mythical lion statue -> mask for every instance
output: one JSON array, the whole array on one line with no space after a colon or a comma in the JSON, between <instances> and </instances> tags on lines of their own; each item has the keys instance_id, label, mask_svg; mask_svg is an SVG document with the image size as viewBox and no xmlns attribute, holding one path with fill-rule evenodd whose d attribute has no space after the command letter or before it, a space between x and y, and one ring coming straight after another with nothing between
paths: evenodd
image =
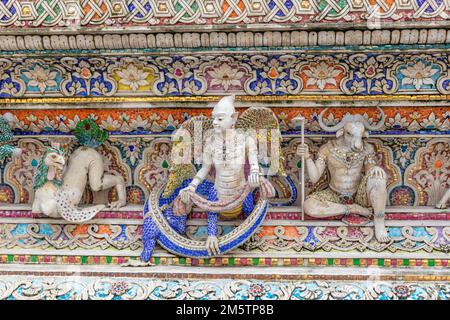
<instances>
[{"instance_id":1,"label":"mythical lion statue","mask_svg":"<svg viewBox=\"0 0 450 320\"><path fill-rule=\"evenodd\" d=\"M79 122L75 129L75 137L82 146L75 150L70 157L68 166L61 179L60 176L66 164L64 152L56 142L46 149L39 163L35 174L33 188L35 192L35 197L32 207L32 213L42 213L51 217L62 217L66 220L79 223L92 219L97 213L107 206L99 205L81 209L78 206L82 198L83 193L88 182L90 187L94 192L116 187L119 200L110 204L111 209L117 209L126 204L126 196L124 179L120 176L105 174L102 156L95 148L101 145L107 139L108 134L100 129L92 119L86 119Z\"/></svg>"},{"instance_id":2,"label":"mythical lion statue","mask_svg":"<svg viewBox=\"0 0 450 320\"><path fill-rule=\"evenodd\" d=\"M204 257L222 254L240 245L254 233L263 220L268 207L268 199L275 195L275 189L263 175L284 174L283 163L279 141L281 136L277 119L269 108L249 108L239 117L234 106L234 96L221 98L212 111L212 119L201 116L191 118L173 135L172 162L168 181L152 192L144 207L143 243L144 249L140 259L145 262L150 261L157 240L166 249L178 255L194 257ZM187 239L182 236L186 229L187 216L194 205L206 211L208 220L208 236L206 242ZM227 235L218 237L218 219L234 219L242 213L247 219ZM266 152L258 149L258 142L264 141L272 146ZM214 168L215 175L214 182L207 178ZM255 187L259 187L259 200L256 201ZM265 167L259 164L266 159Z\"/></svg>"},{"instance_id":3,"label":"mythical lion statue","mask_svg":"<svg viewBox=\"0 0 450 320\"><path fill-rule=\"evenodd\" d=\"M379 130L384 123L385 116L383 110L378 108L382 115L378 124L374 125L369 124L363 116L346 114L340 123L332 127L323 124L323 115L328 107L320 113L318 120L320 127L326 132L336 132L336 138L328 142L319 149L316 161L310 155L307 144L303 144L298 147L297 154L305 157L308 175L313 183L317 183L327 168L330 175L329 187L325 190L316 192L309 195L304 204L304 210L307 215L320 218L353 214L370 217L373 210L376 239L380 242L386 242L390 241L385 225L385 213L387 194L386 186L387 176L383 168L377 165L376 154L373 146L365 140L369 135L369 130Z\"/></svg>"}]
</instances>

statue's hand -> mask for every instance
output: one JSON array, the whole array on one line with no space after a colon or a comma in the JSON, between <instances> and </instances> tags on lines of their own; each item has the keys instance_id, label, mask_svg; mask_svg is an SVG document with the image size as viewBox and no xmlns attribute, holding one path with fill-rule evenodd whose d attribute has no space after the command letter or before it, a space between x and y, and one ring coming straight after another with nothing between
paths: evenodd
<instances>
[{"instance_id":1,"label":"statue's hand","mask_svg":"<svg viewBox=\"0 0 450 320\"><path fill-rule=\"evenodd\" d=\"M296 152L298 156L303 157L304 155L305 159L310 157L309 148L310 147L306 144L299 144L297 148L297 152Z\"/></svg>"},{"instance_id":2,"label":"statue's hand","mask_svg":"<svg viewBox=\"0 0 450 320\"><path fill-rule=\"evenodd\" d=\"M374 178L383 179L387 179L385 171L380 167L376 166L370 169L370 176Z\"/></svg>"},{"instance_id":3,"label":"statue's hand","mask_svg":"<svg viewBox=\"0 0 450 320\"><path fill-rule=\"evenodd\" d=\"M206 243L206 248L208 252L209 255L219 255L220 253L218 238L215 236L208 236Z\"/></svg>"},{"instance_id":4,"label":"statue's hand","mask_svg":"<svg viewBox=\"0 0 450 320\"><path fill-rule=\"evenodd\" d=\"M252 172L254 173L250 173L250 175L248 177L248 182L250 186L250 187L255 188L259 186L259 173L257 172Z\"/></svg>"},{"instance_id":5,"label":"statue's hand","mask_svg":"<svg viewBox=\"0 0 450 320\"><path fill-rule=\"evenodd\" d=\"M191 185L189 185L189 186L181 190L180 193L181 198L182 202L188 205L189 203L190 205L190 196L188 191L195 192L195 187Z\"/></svg>"}]
</instances>

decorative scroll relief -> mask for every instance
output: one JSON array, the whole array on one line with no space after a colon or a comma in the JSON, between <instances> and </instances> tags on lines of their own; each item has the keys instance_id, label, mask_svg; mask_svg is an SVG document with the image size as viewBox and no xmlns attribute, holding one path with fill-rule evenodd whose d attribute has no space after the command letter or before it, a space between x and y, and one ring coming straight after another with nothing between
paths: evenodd
<instances>
[{"instance_id":1,"label":"decorative scroll relief","mask_svg":"<svg viewBox=\"0 0 450 320\"><path fill-rule=\"evenodd\" d=\"M181 25L186 24L209 25L265 23L295 23L300 21L321 23L332 22L365 22L370 23L375 19L379 19L383 22L408 21L412 19L419 21L441 21L447 19L449 15L450 5L447 0L408 0L400 1L378 0L374 1L366 0L362 1L354 0L343 1L329 0L278 0L274 1L264 0L227 0L223 1L215 0L118 0L111 1L101 0L36 0L31 1L7 0L2 0L0 8L0 26L21 27L33 28L54 26L65 27L104 27L114 25Z\"/></svg>"},{"instance_id":2,"label":"decorative scroll relief","mask_svg":"<svg viewBox=\"0 0 450 320\"><path fill-rule=\"evenodd\" d=\"M406 169L405 176L408 185L413 187L416 193L418 200L417 202L424 203L428 205L436 205L450 187L450 139L446 138L434 139L418 150L415 155L414 162L411 166Z\"/></svg>"},{"instance_id":3,"label":"decorative scroll relief","mask_svg":"<svg viewBox=\"0 0 450 320\"><path fill-rule=\"evenodd\" d=\"M17 275L5 276L0 279L0 299L17 300L23 299L30 300L169 300L173 299L180 300L282 300L290 299L297 300L445 300L450 300L450 287L448 283L436 281L422 281L418 282L410 281L401 282L397 281L315 280L288 281L218 279L214 280L171 280L115 277L113 278L106 279L95 277L71 277L21 276Z\"/></svg>"},{"instance_id":4,"label":"decorative scroll relief","mask_svg":"<svg viewBox=\"0 0 450 320\"><path fill-rule=\"evenodd\" d=\"M270 96L307 94L362 95L431 94L448 94L450 90L450 80L448 72L449 58L447 53L434 53L413 55L407 54L342 54L336 56L303 54L267 55L240 54L219 56L215 55L195 55L163 57L146 56L141 58L123 57L87 58L68 57L60 58L26 58L0 59L0 70L2 74L0 81L0 97L77 97L142 96L175 96L224 95L231 93L243 95L266 95Z\"/></svg>"},{"instance_id":5,"label":"decorative scroll relief","mask_svg":"<svg viewBox=\"0 0 450 320\"><path fill-rule=\"evenodd\" d=\"M266 221L240 248L246 252L261 253L285 252L293 254L314 252L318 253L331 252L357 252L363 257L365 253L383 252L388 253L442 253L446 254L450 252L450 226L391 226L387 228L393 240L388 243L378 243L375 238L373 227L366 227L299 225L282 226L275 223ZM103 250L104 255L125 251L138 256L143 247L141 237L141 226L133 224L109 224L95 223L81 224L30 223L5 223L0 226L0 249L12 252L18 249L28 249L45 250L56 249L61 251L60 255L67 255L69 249L74 255L79 250ZM188 225L186 236L194 243L206 240L206 225ZM220 235L228 234L232 226L226 225L220 225Z\"/></svg>"}]
</instances>

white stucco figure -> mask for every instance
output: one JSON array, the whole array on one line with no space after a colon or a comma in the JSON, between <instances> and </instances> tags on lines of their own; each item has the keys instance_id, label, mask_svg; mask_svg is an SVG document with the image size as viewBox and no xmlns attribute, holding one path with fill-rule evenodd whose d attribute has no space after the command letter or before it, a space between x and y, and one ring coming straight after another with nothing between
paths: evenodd
<instances>
[{"instance_id":1,"label":"white stucco figure","mask_svg":"<svg viewBox=\"0 0 450 320\"><path fill-rule=\"evenodd\" d=\"M448 201L450 200L450 190L449 188L441 199L436 205L436 208L443 209L445 209Z\"/></svg>"},{"instance_id":2,"label":"white stucco figure","mask_svg":"<svg viewBox=\"0 0 450 320\"><path fill-rule=\"evenodd\" d=\"M334 127L329 127L324 124L322 119L324 112L328 109L324 109L319 116L319 124L323 130L330 132L336 131L336 138L328 142L319 149L316 161L310 155L307 144L299 145L297 155L305 157L307 173L313 183L317 183L327 168L330 176L329 187L325 190L313 193L306 198L304 205L305 213L310 216L320 218L353 214L370 217L373 210L376 239L380 242L386 242L390 241L385 225L385 213L387 194L386 186L387 176L383 168L377 165L374 147L364 139L368 137L368 130L378 130L384 123L384 114L381 109L382 117L378 125L370 125L362 115L345 115L342 121Z\"/></svg>"},{"instance_id":3,"label":"white stucco figure","mask_svg":"<svg viewBox=\"0 0 450 320\"><path fill-rule=\"evenodd\" d=\"M126 195L124 179L120 176L105 173L103 160L101 154L93 148L103 143L107 136L98 128L94 122L89 119L82 121L76 130L76 136L82 146L75 150L70 157L66 171L62 172L66 164L63 152L57 144L53 143L51 147L47 148L38 166L35 174L34 183L35 196L32 208L32 213L42 213L51 217L60 217L73 222L83 222L91 219L101 210L107 205L98 205L85 208L78 208L87 185L95 192L115 187L119 200L112 202L109 206L111 210L117 209L126 204Z\"/></svg>"},{"instance_id":4,"label":"white stucco figure","mask_svg":"<svg viewBox=\"0 0 450 320\"><path fill-rule=\"evenodd\" d=\"M213 135L207 139L203 149L202 166L187 188L180 191L182 202L189 203L189 195L186 191L190 191L195 192L196 188L206 177L214 166L215 172L215 188L217 192L217 197L219 201L225 201L236 196L247 182L244 172L244 168L247 157L250 168L250 172L248 178L248 184L253 188L259 186L259 179L260 171L257 156L258 154L256 141L251 137L245 133L234 129L239 114L235 111L234 102L234 96L228 96L221 99L215 106L212 113L213 123ZM207 247L209 251L215 254L219 253L216 230L209 229L207 243ZM234 212L240 212L240 208ZM222 217L227 216L223 212Z\"/></svg>"}]
</instances>

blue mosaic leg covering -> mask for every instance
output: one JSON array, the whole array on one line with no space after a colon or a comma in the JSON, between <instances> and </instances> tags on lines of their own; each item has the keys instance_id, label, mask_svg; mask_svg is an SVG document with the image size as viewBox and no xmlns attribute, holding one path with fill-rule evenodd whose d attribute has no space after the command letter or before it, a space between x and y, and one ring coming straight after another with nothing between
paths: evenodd
<instances>
[{"instance_id":1,"label":"blue mosaic leg covering","mask_svg":"<svg viewBox=\"0 0 450 320\"><path fill-rule=\"evenodd\" d=\"M152 219L148 217L144 219L144 220L142 232L142 239L144 248L141 254L141 260L145 262L148 262L152 256L153 255L153 251L156 243L156 240L159 235L159 231Z\"/></svg>"},{"instance_id":2,"label":"blue mosaic leg covering","mask_svg":"<svg viewBox=\"0 0 450 320\"><path fill-rule=\"evenodd\" d=\"M254 208L254 196L252 192L249 192L243 203L242 210L243 214L244 212L245 217L247 217L250 215Z\"/></svg>"},{"instance_id":3,"label":"blue mosaic leg covering","mask_svg":"<svg viewBox=\"0 0 450 320\"><path fill-rule=\"evenodd\" d=\"M143 224L142 231L142 239L144 248L141 254L141 261L148 262L152 256L155 245L160 233L155 223L150 217L146 217ZM163 216L167 219L169 225L177 232L182 234L185 233L187 216L186 215L176 216L173 212L172 208L170 207L162 212ZM159 202L159 208L166 204L171 204L179 194L180 190L188 186L192 179L186 179L181 185L181 186L176 189L172 195L167 198L160 197ZM149 210L147 201L144 207L144 214Z\"/></svg>"},{"instance_id":4,"label":"blue mosaic leg covering","mask_svg":"<svg viewBox=\"0 0 450 320\"><path fill-rule=\"evenodd\" d=\"M154 221L149 217L144 219L142 234L142 239L144 248L141 254L141 261L148 262L152 256L155 245L160 233ZM187 215L176 216L173 212L172 206L162 212L163 216L167 219L169 225L177 232L181 234L184 234L186 230ZM159 202L159 208L166 204L171 204L179 194L180 190L188 186L192 179L186 179L179 188L177 188L171 196L167 198L160 197ZM214 184L208 181L203 181L197 188L196 192L201 195L206 197L210 192L211 188L214 188ZM146 203L144 207L144 213L148 211L148 203Z\"/></svg>"}]
</instances>

